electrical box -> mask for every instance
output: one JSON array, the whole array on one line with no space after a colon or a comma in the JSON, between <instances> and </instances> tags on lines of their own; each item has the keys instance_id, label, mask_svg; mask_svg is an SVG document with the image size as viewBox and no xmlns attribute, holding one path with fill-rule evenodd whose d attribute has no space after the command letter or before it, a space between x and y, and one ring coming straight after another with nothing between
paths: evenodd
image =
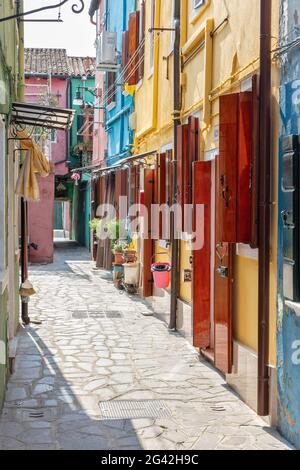
<instances>
[{"instance_id":1,"label":"electrical box","mask_svg":"<svg viewBox=\"0 0 300 470\"><path fill-rule=\"evenodd\" d=\"M113 32L103 31L100 35L97 48L97 70L104 71L116 71L119 67L118 61L117 46L117 33Z\"/></svg>"}]
</instances>

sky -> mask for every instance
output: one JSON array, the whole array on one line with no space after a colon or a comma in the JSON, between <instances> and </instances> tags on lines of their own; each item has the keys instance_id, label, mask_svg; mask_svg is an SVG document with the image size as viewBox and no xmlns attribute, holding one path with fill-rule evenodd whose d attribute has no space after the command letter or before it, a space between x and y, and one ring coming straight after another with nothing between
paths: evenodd
<instances>
[{"instance_id":1,"label":"sky","mask_svg":"<svg viewBox=\"0 0 300 470\"><path fill-rule=\"evenodd\" d=\"M96 37L96 27L90 23L88 12L90 0L84 0L85 8L81 14L74 14L72 11L72 4L81 4L75 0L69 0L61 9L61 17L64 23L43 23L25 22L25 47L50 48L66 48L69 56L95 56L95 49L94 45ZM24 0L25 6L23 11L27 11L49 5L59 3L59 0ZM26 16L28 18L37 19L41 18L46 19L58 18L58 9L53 10L47 10L38 14Z\"/></svg>"}]
</instances>

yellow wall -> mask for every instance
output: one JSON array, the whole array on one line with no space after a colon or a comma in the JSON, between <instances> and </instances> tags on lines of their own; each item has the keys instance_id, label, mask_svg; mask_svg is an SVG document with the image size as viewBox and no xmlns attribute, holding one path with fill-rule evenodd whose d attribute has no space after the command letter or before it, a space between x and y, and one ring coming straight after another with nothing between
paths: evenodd
<instances>
[{"instance_id":1,"label":"yellow wall","mask_svg":"<svg viewBox=\"0 0 300 470\"><path fill-rule=\"evenodd\" d=\"M260 0L243 1L239 0L218 0L208 1L205 7L196 13L193 9L193 0L182 0L182 45L183 61L188 60L183 69L182 80L182 120L195 113L201 113L201 159L203 159L206 151L218 148L218 143L214 139L214 128L219 124L219 98L221 94L239 91L241 82L258 72L259 65L260 17ZM149 76L149 13L150 1L147 1L146 30L145 76L141 85L137 87L136 96L137 127L135 145L135 152L157 149L172 142L173 58L171 51L171 32L164 32L157 36L155 43L155 64L153 74ZM257 303L258 279L258 262L241 256L235 256L234 319L234 339L257 351L257 331L258 307ZM277 175L274 171L273 179L275 191L273 195L272 248L270 308L270 363L276 364L275 334L276 322L276 283L277 269L276 260L277 238ZM157 0L156 27L172 27L172 0ZM190 269L190 251L187 243L181 242L180 264L182 269ZM273 28L274 46L278 37L279 13L279 0L273 0ZM191 302L191 283L180 283L180 297L187 302ZM278 112L278 70L275 64L273 72L274 80L274 111ZM277 154L277 136L278 122L273 118L274 143L273 156ZM229 18L211 38L209 33L227 18Z\"/></svg>"}]
</instances>

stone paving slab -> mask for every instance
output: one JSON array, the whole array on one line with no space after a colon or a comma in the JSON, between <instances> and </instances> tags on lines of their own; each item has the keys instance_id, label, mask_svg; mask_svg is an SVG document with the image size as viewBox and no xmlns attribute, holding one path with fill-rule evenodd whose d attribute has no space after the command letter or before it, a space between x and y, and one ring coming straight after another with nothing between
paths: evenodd
<instances>
[{"instance_id":1,"label":"stone paving slab","mask_svg":"<svg viewBox=\"0 0 300 470\"><path fill-rule=\"evenodd\" d=\"M95 270L85 250L71 246L57 250L54 265L31 268L31 279L38 292L30 304L31 317L40 320L41 324L21 328L18 337L18 349L15 372L9 381L5 403L0 422L0 449L32 450L47 449L125 450L137 449L156 450L291 449L289 445L230 390L218 372L202 359L182 336L169 332L165 324L155 317L144 301L116 290L111 282L109 273ZM119 401L130 400L140 404L142 400L163 401L171 416L133 419L102 419L99 402ZM75 318L72 312L84 312L83 318ZM108 316L107 312L119 312L122 317Z\"/></svg>"}]
</instances>

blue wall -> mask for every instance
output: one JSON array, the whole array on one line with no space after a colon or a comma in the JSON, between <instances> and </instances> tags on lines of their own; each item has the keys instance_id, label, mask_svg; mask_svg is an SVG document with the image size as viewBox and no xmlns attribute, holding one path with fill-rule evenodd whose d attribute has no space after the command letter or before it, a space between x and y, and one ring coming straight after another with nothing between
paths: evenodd
<instances>
[{"instance_id":1,"label":"blue wall","mask_svg":"<svg viewBox=\"0 0 300 470\"><path fill-rule=\"evenodd\" d=\"M278 398L279 428L283 435L300 449L300 348L294 349L300 339L300 318L296 316L295 311L287 308L283 296L283 225L281 214L284 207L284 198L281 188L282 166L282 149L280 149L279 162L279 223L278 268L278 303L277 336L278 376ZM281 133L281 139L285 136L293 134L300 135L300 50L298 46L280 57L281 67L281 91L280 104L282 124ZM289 43L300 36L300 23L297 27L295 11L297 10L300 19L300 5L299 0L282 0L280 16L281 20L281 44Z\"/></svg>"},{"instance_id":2,"label":"blue wall","mask_svg":"<svg viewBox=\"0 0 300 470\"><path fill-rule=\"evenodd\" d=\"M129 128L129 117L134 109L134 99L130 96L125 97L122 93L124 87L118 86L116 89L116 106L111 110L106 112L106 129L108 137L108 148L107 165L109 166L117 162L117 161L130 155L131 146L133 142L133 133ZM106 6L107 16L107 23L106 27L107 31L117 32L117 47L118 51L122 56L122 32L128 30L128 24L129 16L136 8L136 0L107 0ZM116 75L117 84L121 82L118 78L122 69ZM107 93L107 84L106 91Z\"/></svg>"}]
</instances>

